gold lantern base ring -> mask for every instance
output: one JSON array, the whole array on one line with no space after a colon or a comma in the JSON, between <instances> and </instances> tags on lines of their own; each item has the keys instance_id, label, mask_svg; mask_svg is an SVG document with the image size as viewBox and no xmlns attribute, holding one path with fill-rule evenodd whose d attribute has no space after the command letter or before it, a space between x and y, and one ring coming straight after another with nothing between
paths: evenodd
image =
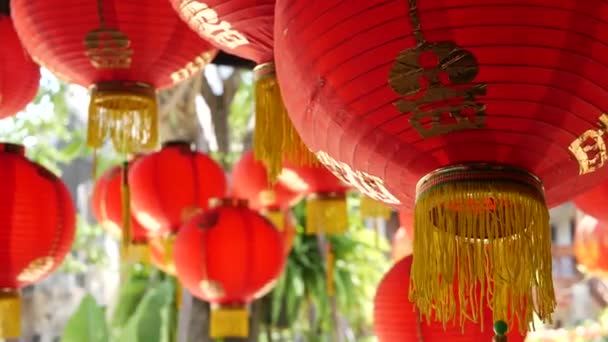
<instances>
[{"instance_id":1,"label":"gold lantern base ring","mask_svg":"<svg viewBox=\"0 0 608 342\"><path fill-rule=\"evenodd\" d=\"M228 337L237 338L247 338L249 335L249 313L247 307L244 305L212 305L211 312L209 334L211 338L224 338Z\"/></svg>"},{"instance_id":2,"label":"gold lantern base ring","mask_svg":"<svg viewBox=\"0 0 608 342\"><path fill-rule=\"evenodd\" d=\"M155 148L158 142L158 107L155 89L147 84L124 81L99 82L91 88L91 99L89 109L87 137L87 144L93 148L101 147L106 137L110 137L116 150L120 153L127 154L133 154Z\"/></svg>"},{"instance_id":3,"label":"gold lantern base ring","mask_svg":"<svg viewBox=\"0 0 608 342\"><path fill-rule=\"evenodd\" d=\"M457 320L461 325L468 320L478 322L483 319L484 306L492 309L495 320L503 320L519 327L522 332L527 331L535 312L544 322L550 322L556 303L551 274L552 266L549 212L545 202L543 186L537 177L524 170L508 166L482 163L472 163L452 166L436 170L425 177L418 183L414 222L414 251L410 287L410 298L417 306L424 317L429 320L433 317L442 322Z\"/></svg>"},{"instance_id":4,"label":"gold lantern base ring","mask_svg":"<svg viewBox=\"0 0 608 342\"><path fill-rule=\"evenodd\" d=\"M21 333L21 306L19 294L17 290L8 290L0 289L0 340L5 339L12 339L20 337Z\"/></svg>"}]
</instances>

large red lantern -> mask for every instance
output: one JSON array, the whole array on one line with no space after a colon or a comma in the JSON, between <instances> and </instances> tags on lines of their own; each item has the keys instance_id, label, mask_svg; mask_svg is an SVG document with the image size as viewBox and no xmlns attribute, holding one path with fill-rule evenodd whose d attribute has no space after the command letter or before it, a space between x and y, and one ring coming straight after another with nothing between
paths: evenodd
<instances>
[{"instance_id":1,"label":"large red lantern","mask_svg":"<svg viewBox=\"0 0 608 342\"><path fill-rule=\"evenodd\" d=\"M579 196L575 197L573 201L576 207L585 213L602 221L608 221L608 212L605 205L608 200L608 182L604 182Z\"/></svg>"},{"instance_id":2,"label":"large red lantern","mask_svg":"<svg viewBox=\"0 0 608 342\"><path fill-rule=\"evenodd\" d=\"M348 227L348 220L346 200L346 195L348 188L341 180L337 178L329 171L321 165L313 166L295 166L288 163L283 169L279 177L280 182L291 190L305 195L307 200L306 215L306 231L308 234L323 233L334 234L344 232Z\"/></svg>"},{"instance_id":3,"label":"large red lantern","mask_svg":"<svg viewBox=\"0 0 608 342\"><path fill-rule=\"evenodd\" d=\"M252 60L258 64L254 70L255 82L255 105L256 120L254 145L256 158L262 161L268 168L270 178L274 180L281 170L283 158L302 165L314 164L316 160L301 141L290 121L285 109L276 77L273 52L273 36L275 0L208 0L204 2L193 0L170 0L174 7L185 22L202 37L217 47L232 54Z\"/></svg>"},{"instance_id":4,"label":"large red lantern","mask_svg":"<svg viewBox=\"0 0 608 342\"><path fill-rule=\"evenodd\" d=\"M481 327L476 325L469 321L464 324L464 329L457 325L449 324L445 327L439 323L429 323L424 320L408 298L408 281L412 267L412 256L408 256L394 265L390 271L386 274L378 287L374 301L374 329L379 342L414 341L422 341L426 342L441 341L459 342L470 341L493 341L493 322L491 310L485 306L481 312L482 316L476 316L475 319L481 323ZM509 342L522 341L526 339L514 330L507 335Z\"/></svg>"},{"instance_id":5,"label":"large red lantern","mask_svg":"<svg viewBox=\"0 0 608 342\"><path fill-rule=\"evenodd\" d=\"M33 61L24 49L15 31L11 18L5 15L0 13L0 50L0 119L13 115L24 109L34 98L39 87L40 75L40 69Z\"/></svg>"},{"instance_id":6,"label":"large red lantern","mask_svg":"<svg viewBox=\"0 0 608 342\"><path fill-rule=\"evenodd\" d=\"M605 29L607 3L596 0L582 2L541 0L519 1L424 0L369 2L278 0L275 12L275 60L283 97L291 119L303 140L333 172L368 195L401 210L416 211L414 250L413 299L427 316L442 287L433 285L454 277L456 266L464 280L461 291L468 291L469 284L484 281L494 294L512 293L508 302L489 303L497 315L518 314L523 325L532 320L533 310L547 322L556 305L551 276L550 231L548 209L575 196L608 176L605 134L608 123L608 93L603 86L608 76ZM474 269L472 262L494 266ZM483 244L489 253L477 253ZM455 255L464 257L455 265Z\"/></svg>"},{"instance_id":7,"label":"large red lantern","mask_svg":"<svg viewBox=\"0 0 608 342\"><path fill-rule=\"evenodd\" d=\"M161 150L141 157L134 162L129 173L129 180L132 209L135 216L145 228L158 235L177 232L183 223L196 213L207 208L209 198L225 196L226 190L226 179L223 169L213 160L204 154L193 150L190 143L182 142L167 142Z\"/></svg>"},{"instance_id":8,"label":"large red lantern","mask_svg":"<svg viewBox=\"0 0 608 342\"><path fill-rule=\"evenodd\" d=\"M225 337L248 337L248 316L245 305L252 300L261 297L269 291L283 268L285 261L285 257L282 237L269 221L262 216L247 208L247 201L227 199L218 202L217 206L192 218L179 232L175 245L175 263L179 279L192 294L217 306L211 313L210 334L212 338Z\"/></svg>"},{"instance_id":9,"label":"large red lantern","mask_svg":"<svg viewBox=\"0 0 608 342\"><path fill-rule=\"evenodd\" d=\"M41 166L25 159L23 146L8 144L0 144L0 179L2 183L0 189L0 338L19 338L21 317L18 293L19 289L40 280L59 267L70 248L73 241L75 230L75 209L68 190L60 179Z\"/></svg>"},{"instance_id":10,"label":"large red lantern","mask_svg":"<svg viewBox=\"0 0 608 342\"><path fill-rule=\"evenodd\" d=\"M575 255L578 263L585 267L587 271L593 272L608 273L608 226L603 222L591 216L586 215L582 219L576 226L576 230L574 246Z\"/></svg>"},{"instance_id":11,"label":"large red lantern","mask_svg":"<svg viewBox=\"0 0 608 342\"><path fill-rule=\"evenodd\" d=\"M156 147L158 136L158 116L156 90L172 86L198 73L213 57L217 51L206 42L198 38L175 14L167 0L147 0L135 2L112 0L83 1L77 0L17 0L11 2L12 14L17 32L26 48L35 60L65 80L91 89L87 141L90 147L99 148L106 136L110 137L116 149L124 153L150 149Z\"/></svg>"}]
</instances>

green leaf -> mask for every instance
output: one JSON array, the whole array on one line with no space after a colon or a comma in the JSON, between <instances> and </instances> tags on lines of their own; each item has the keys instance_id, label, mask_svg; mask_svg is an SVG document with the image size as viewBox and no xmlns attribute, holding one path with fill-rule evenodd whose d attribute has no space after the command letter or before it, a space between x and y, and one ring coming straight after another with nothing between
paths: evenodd
<instances>
[{"instance_id":1,"label":"green leaf","mask_svg":"<svg viewBox=\"0 0 608 342\"><path fill-rule=\"evenodd\" d=\"M85 341L90 342L109 342L109 336L108 329L104 315L105 311L102 307L98 305L94 298L90 295L86 295L82 300L78 308L68 322L64 330L61 342L81 342Z\"/></svg>"},{"instance_id":2,"label":"green leaf","mask_svg":"<svg viewBox=\"0 0 608 342\"><path fill-rule=\"evenodd\" d=\"M113 329L119 331L124 327L135 312L138 306L146 293L149 282L145 277L131 273L127 280L123 283L118 296L118 302L112 316L111 325Z\"/></svg>"}]
</instances>

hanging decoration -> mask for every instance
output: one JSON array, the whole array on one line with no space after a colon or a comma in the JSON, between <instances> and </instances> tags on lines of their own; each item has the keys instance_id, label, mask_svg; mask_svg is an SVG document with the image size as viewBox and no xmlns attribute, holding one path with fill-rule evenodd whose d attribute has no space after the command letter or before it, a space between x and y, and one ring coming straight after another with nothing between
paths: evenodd
<instances>
[{"instance_id":1,"label":"hanging decoration","mask_svg":"<svg viewBox=\"0 0 608 342\"><path fill-rule=\"evenodd\" d=\"M0 119L8 117L16 114L25 108L36 96L40 80L40 69L23 48L14 28L11 18L6 14L0 12L0 37L2 37L0 43Z\"/></svg>"},{"instance_id":2,"label":"hanging decoration","mask_svg":"<svg viewBox=\"0 0 608 342\"><path fill-rule=\"evenodd\" d=\"M492 312L486 305L480 313L468 312L472 319L465 321L462 327L457 324L450 324L444 325L440 323L425 321L408 297L408 280L411 275L413 257L409 256L396 263L380 282L374 300L374 329L379 342L414 341L422 341L426 342L441 341L459 342L472 341L493 341L493 328ZM512 331L507 334L509 342L522 342L526 339L516 331ZM496 324L502 332L506 331L506 326L501 321ZM460 296L456 301L463 300Z\"/></svg>"},{"instance_id":3,"label":"hanging decoration","mask_svg":"<svg viewBox=\"0 0 608 342\"><path fill-rule=\"evenodd\" d=\"M483 289L470 304L478 312L484 299L500 320L509 321L520 316L521 329L527 329L535 312L542 321L549 322L556 303L551 276L551 245L548 209L580 194L608 176L605 133L608 126L607 43L607 4L597 0L573 3L538 0L530 2L461 1L396 0L379 3L327 1L312 6L305 0L277 0L275 27L275 62L285 104L293 123L305 143L334 174L363 193L394 208L415 213L414 255L411 298L424 316L447 322L460 315L452 309L455 298L445 295L456 273L460 275L458 289L459 296L476 287Z\"/></svg>"},{"instance_id":4,"label":"hanging decoration","mask_svg":"<svg viewBox=\"0 0 608 342\"><path fill-rule=\"evenodd\" d=\"M134 216L132 211L129 210L128 221L125 225L123 214L126 208L130 208L129 203L124 203L123 194L123 188L127 179L127 174L129 166L127 164L126 168L119 166L112 167L99 177L95 184L91 198L93 215L103 228L115 237L123 238L123 245L129 247L122 251L126 253L124 261L148 263L150 259L150 253L148 245L149 232ZM126 201L131 200L127 197Z\"/></svg>"},{"instance_id":5,"label":"hanging decoration","mask_svg":"<svg viewBox=\"0 0 608 342\"><path fill-rule=\"evenodd\" d=\"M591 216L585 215L577 225L575 234L574 249L576 260L580 265L584 266L585 270L594 273L608 273L608 227L603 221L599 221Z\"/></svg>"},{"instance_id":6,"label":"hanging decoration","mask_svg":"<svg viewBox=\"0 0 608 342\"><path fill-rule=\"evenodd\" d=\"M87 144L94 149L99 148L107 136L111 139L115 148L119 153L128 154L156 148L158 139L158 114L156 90L170 87L197 74L215 55L217 50L194 34L179 18L166 0L123 1L111 0L82 1L76 0L11 0L11 8L16 30L25 47L36 61L64 80L90 88L91 96L88 121Z\"/></svg>"},{"instance_id":7,"label":"hanging decoration","mask_svg":"<svg viewBox=\"0 0 608 342\"><path fill-rule=\"evenodd\" d=\"M2 183L0 187L0 240L0 339L11 339L20 337L21 311L19 296L19 289L40 280L55 270L59 266L70 249L74 238L76 212L68 190L60 179L43 167L26 159L23 146L3 143L0 147L0 179Z\"/></svg>"},{"instance_id":8,"label":"hanging decoration","mask_svg":"<svg viewBox=\"0 0 608 342\"><path fill-rule=\"evenodd\" d=\"M252 150L243 154L240 160L234 165L231 176L232 184L232 190L235 197L242 198L247 200L251 209L259 212L273 222L276 228L282 231L286 225L285 221L286 211L301 199L302 195L288 188L284 184L278 183L273 183L269 180L267 170L263 164L255 159Z\"/></svg>"},{"instance_id":9,"label":"hanging decoration","mask_svg":"<svg viewBox=\"0 0 608 342\"><path fill-rule=\"evenodd\" d=\"M274 181L280 172L285 160L296 165L316 165L316 159L302 142L297 132L293 127L284 106L276 75L273 52L273 33L275 0L208 0L204 2L193 0L170 0L174 7L181 17L195 32L215 46L234 55L255 61L258 65L254 70L255 108L256 120L254 136L255 157L267 167L269 178Z\"/></svg>"},{"instance_id":10,"label":"hanging decoration","mask_svg":"<svg viewBox=\"0 0 608 342\"><path fill-rule=\"evenodd\" d=\"M174 276L176 275L175 264L173 257L174 253L175 235L164 235L160 236L151 236L148 241L151 262L155 267L168 274Z\"/></svg>"},{"instance_id":11,"label":"hanging decoration","mask_svg":"<svg viewBox=\"0 0 608 342\"><path fill-rule=\"evenodd\" d=\"M239 337L247 337L249 333L247 303L264 295L270 291L280 274L286 261L283 243L280 233L262 216L249 209L245 200L231 199L215 200L211 209L194 217L180 230L175 243L175 263L178 277L185 287L195 296L212 304L210 323L210 338Z\"/></svg>"}]
</instances>

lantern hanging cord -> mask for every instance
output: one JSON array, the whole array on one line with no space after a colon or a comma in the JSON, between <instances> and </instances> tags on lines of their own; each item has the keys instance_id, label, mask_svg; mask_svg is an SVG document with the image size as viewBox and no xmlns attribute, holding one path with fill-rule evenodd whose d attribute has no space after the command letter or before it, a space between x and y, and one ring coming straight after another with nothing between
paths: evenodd
<instances>
[{"instance_id":1,"label":"lantern hanging cord","mask_svg":"<svg viewBox=\"0 0 608 342\"><path fill-rule=\"evenodd\" d=\"M550 322L556 303L552 279L551 241L548 210L545 202L543 189L539 179L523 170L505 166L486 164L467 164L453 166L437 170L421 180L418 185L414 222L414 254L410 284L410 298L429 322L434 313L435 319L444 323L457 319L462 326L466 320L477 322L483 321L483 307L490 306L496 319L519 325L519 331L526 332L535 312L543 322Z\"/></svg>"}]
</instances>

